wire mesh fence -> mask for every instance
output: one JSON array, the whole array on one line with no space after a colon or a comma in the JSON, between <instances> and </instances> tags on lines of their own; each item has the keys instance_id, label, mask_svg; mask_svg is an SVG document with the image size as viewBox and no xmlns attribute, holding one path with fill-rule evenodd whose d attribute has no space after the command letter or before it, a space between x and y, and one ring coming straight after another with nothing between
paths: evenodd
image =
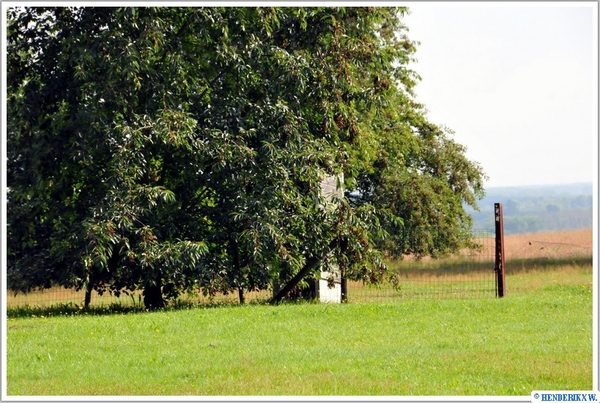
<instances>
[{"instance_id":1,"label":"wire mesh fence","mask_svg":"<svg viewBox=\"0 0 600 403\"><path fill-rule=\"evenodd\" d=\"M20 293L16 294L8 289L7 298L7 308L28 306L35 307L47 307L61 305L72 305L83 307L85 299L85 290L77 291L60 287L53 287L48 289L32 291L26 294ZM101 295L96 292L92 292L90 306L108 306L112 305L129 306L143 306L143 300L142 291L141 290L128 294L122 294L118 297L107 292ZM176 301L176 303L189 303L202 305L225 304L231 304L239 302L238 293L219 294L212 296L206 296L200 291L187 294L182 294ZM273 295L271 290L245 292L245 300L249 302L266 301Z\"/></svg>"},{"instance_id":2,"label":"wire mesh fence","mask_svg":"<svg viewBox=\"0 0 600 403\"><path fill-rule=\"evenodd\" d=\"M400 298L477 298L493 296L495 291L493 263L494 259L494 231L478 231L475 235L479 248L472 250L465 250L450 259L438 260L427 258L418 261L404 260L400 266L392 265L389 276L377 285L370 285L359 282L348 282L348 302L384 301ZM27 294L7 293L7 307L29 306L44 307L63 304L70 304L84 307L85 291L77 291L60 287L54 287L49 289L34 291ZM124 305L143 306L142 291L137 291L128 295L124 293L117 297L107 292L101 295L95 292L92 293L90 306ZM183 295L179 298L179 302L187 302L197 304L213 304L236 303L238 299L237 293L221 294L210 297L205 296L200 292ZM246 302L267 301L272 295L272 289L258 292L245 292Z\"/></svg>"},{"instance_id":3,"label":"wire mesh fence","mask_svg":"<svg viewBox=\"0 0 600 403\"><path fill-rule=\"evenodd\" d=\"M45 307L62 304L73 304L83 306L85 298L85 290L77 291L73 289L68 289L56 286L51 288L39 290L35 290L26 294L22 293L15 293L9 289L7 292L7 307L11 308L14 307L26 306ZM101 301L102 304L109 305L115 303L122 303L132 304L135 300L135 296L123 296L118 298L107 293L100 296L95 293L92 298L92 303L96 304Z\"/></svg>"},{"instance_id":4,"label":"wire mesh fence","mask_svg":"<svg viewBox=\"0 0 600 403\"><path fill-rule=\"evenodd\" d=\"M376 285L353 282L348 282L348 302L369 302L373 301L390 302L405 299L494 298L496 293L495 250L495 232L482 230L475 233L475 240L481 247L475 250L465 250L455 256L436 260L427 258L420 261L408 259L391 264L391 276L388 280ZM581 230L540 233L517 234L504 237L506 274L509 278L505 287L508 294L525 286L513 280L523 271L548 270L569 266L591 266L593 261L592 232L590 228Z\"/></svg>"},{"instance_id":5,"label":"wire mesh fence","mask_svg":"<svg viewBox=\"0 0 600 403\"><path fill-rule=\"evenodd\" d=\"M425 258L418 260L408 258L391 264L391 269L386 279L378 284L368 284L360 282L348 282L348 302L392 301L401 298L438 298L442 299L453 298L481 298L494 297L496 293L496 277L494 268L495 248L495 235L493 231L480 230L474 234L478 249L466 249L455 255L441 259Z\"/></svg>"},{"instance_id":6,"label":"wire mesh fence","mask_svg":"<svg viewBox=\"0 0 600 403\"><path fill-rule=\"evenodd\" d=\"M579 230L528 234L517 234L506 237L506 247L508 251L507 274L512 277L507 281L509 294L524 292L528 289L528 285L519 280L523 274L530 272L569 270L579 267L588 267L592 270L593 258L593 241L592 228ZM556 286L556 282L551 285Z\"/></svg>"},{"instance_id":7,"label":"wire mesh fence","mask_svg":"<svg viewBox=\"0 0 600 403\"><path fill-rule=\"evenodd\" d=\"M390 276L384 281L376 285L371 285L360 282L348 282L348 302L392 301L411 298L443 299L454 298L495 298L496 281L494 268L495 236L494 231L476 231L474 240L481 246L474 250L465 250L451 258L439 259L425 258L419 261L411 259L390 263ZM508 276L527 270L544 270L567 265L592 265L593 255L591 229L568 232L511 235L505 237L506 271ZM83 307L86 292L56 287L24 294L15 294L7 289L7 307L16 307L27 306L46 307L62 304L72 304ZM141 290L129 295L122 295L118 298L108 292L102 295L92 292L91 306L107 306L112 304L127 305L144 305ZM238 299L237 293L207 297L198 292L190 295L182 295L179 301L203 304L237 303ZM272 295L272 289L259 292L245 292L245 298L247 302L267 301ZM509 296L512 290L518 289L519 285L508 279L506 287Z\"/></svg>"}]
</instances>

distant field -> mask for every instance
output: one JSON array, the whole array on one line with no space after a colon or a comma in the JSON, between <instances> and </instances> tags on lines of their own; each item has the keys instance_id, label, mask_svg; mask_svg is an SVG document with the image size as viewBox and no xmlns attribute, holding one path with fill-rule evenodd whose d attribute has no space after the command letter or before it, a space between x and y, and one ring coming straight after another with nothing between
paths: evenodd
<instances>
[{"instance_id":1,"label":"distant field","mask_svg":"<svg viewBox=\"0 0 600 403\"><path fill-rule=\"evenodd\" d=\"M560 254L566 255L591 253L593 246L593 230L590 228L581 230L550 232L532 233L511 235L505 237L505 252L509 258L551 257L560 257Z\"/></svg>"},{"instance_id":2,"label":"distant field","mask_svg":"<svg viewBox=\"0 0 600 403\"><path fill-rule=\"evenodd\" d=\"M544 258L548 260L558 260L574 256L591 257L593 250L593 232L591 228L578 230L553 232L528 233L509 235L505 235L505 261L528 259ZM488 234L489 239L479 239L483 247L481 251L474 251L466 250L461 253L464 258L476 258L472 260L494 260L494 232ZM419 262L429 266L439 263L444 264L455 259L454 257L438 259L424 258ZM393 262L399 265L410 265L414 260L409 257L405 261Z\"/></svg>"}]
</instances>

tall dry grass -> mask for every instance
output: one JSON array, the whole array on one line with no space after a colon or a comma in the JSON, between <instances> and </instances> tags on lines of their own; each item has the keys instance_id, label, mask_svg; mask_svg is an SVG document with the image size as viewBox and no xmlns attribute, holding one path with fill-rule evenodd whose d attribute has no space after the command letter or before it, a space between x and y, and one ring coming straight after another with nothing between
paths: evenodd
<instances>
[{"instance_id":1,"label":"tall dry grass","mask_svg":"<svg viewBox=\"0 0 600 403\"><path fill-rule=\"evenodd\" d=\"M507 258L528 258L551 257L557 258L578 255L591 255L593 248L593 230L591 228L578 230L535 233L517 234L505 236L505 254Z\"/></svg>"},{"instance_id":2,"label":"tall dry grass","mask_svg":"<svg viewBox=\"0 0 600 403\"><path fill-rule=\"evenodd\" d=\"M542 260L559 262L562 260L572 258L591 258L593 251L593 232L591 228L576 230L506 235L504 239L505 261ZM408 256L401 260L390 262L391 267L401 269L428 268L452 267L455 263L459 265L481 262L489 262L495 260L495 239L493 233L476 239L481 248L474 250L466 249L461 251L457 254L436 259L429 257L418 259Z\"/></svg>"}]
</instances>

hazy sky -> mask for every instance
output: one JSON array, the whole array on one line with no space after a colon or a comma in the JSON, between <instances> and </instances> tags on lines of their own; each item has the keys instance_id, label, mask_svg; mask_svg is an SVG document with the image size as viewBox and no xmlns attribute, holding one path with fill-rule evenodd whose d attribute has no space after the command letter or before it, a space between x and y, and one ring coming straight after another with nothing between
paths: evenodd
<instances>
[{"instance_id":1,"label":"hazy sky","mask_svg":"<svg viewBox=\"0 0 600 403\"><path fill-rule=\"evenodd\" d=\"M486 187L566 183L592 181L597 177L598 139L597 114L598 82L597 3L406 3L412 13L403 19L409 30L409 38L421 42L416 55L418 62L413 66L422 78L416 89L418 100L425 104L431 122L445 125L455 132L454 139L468 147L467 156L481 164L489 177Z\"/></svg>"}]
</instances>

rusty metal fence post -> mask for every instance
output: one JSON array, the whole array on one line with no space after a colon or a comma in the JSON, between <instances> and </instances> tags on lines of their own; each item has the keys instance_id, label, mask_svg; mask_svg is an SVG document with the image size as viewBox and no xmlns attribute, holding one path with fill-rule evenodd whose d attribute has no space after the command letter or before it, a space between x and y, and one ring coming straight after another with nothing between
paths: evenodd
<instances>
[{"instance_id":1,"label":"rusty metal fence post","mask_svg":"<svg viewBox=\"0 0 600 403\"><path fill-rule=\"evenodd\" d=\"M495 267L494 269L496 273L496 297L505 297L505 266L504 243L503 222L502 203L494 203L495 219Z\"/></svg>"}]
</instances>

